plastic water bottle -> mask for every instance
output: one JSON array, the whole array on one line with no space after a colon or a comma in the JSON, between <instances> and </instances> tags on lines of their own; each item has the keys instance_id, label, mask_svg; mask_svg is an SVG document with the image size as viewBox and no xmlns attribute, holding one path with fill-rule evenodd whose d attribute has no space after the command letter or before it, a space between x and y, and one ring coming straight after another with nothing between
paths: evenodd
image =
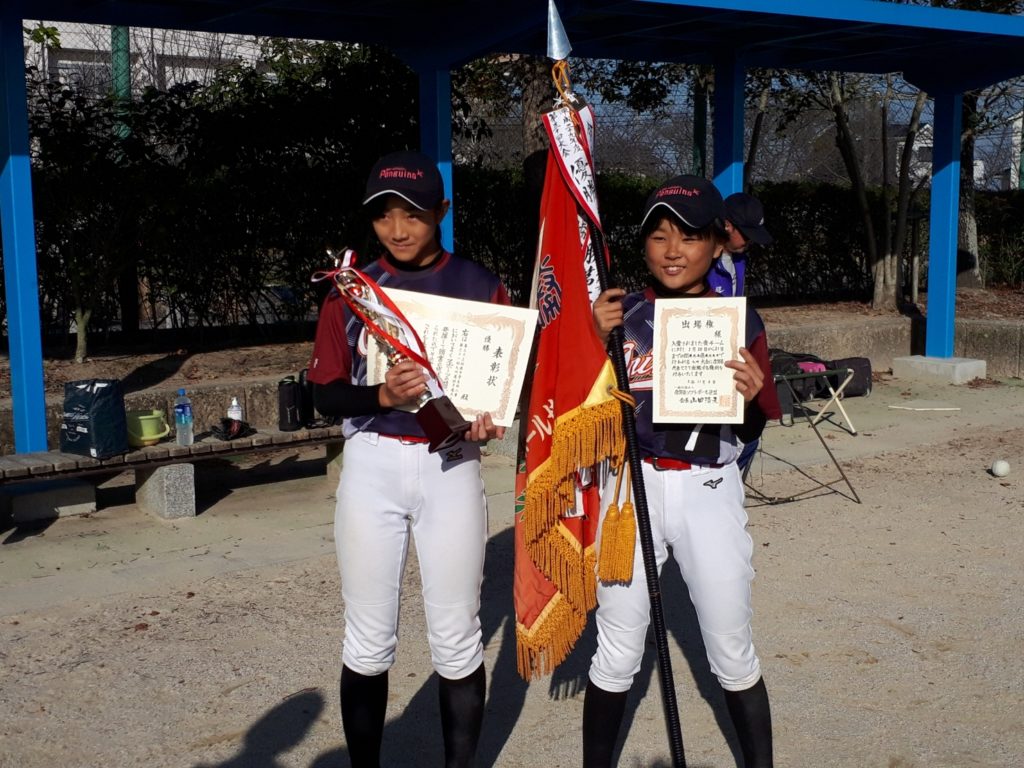
<instances>
[{"instance_id":1,"label":"plastic water bottle","mask_svg":"<svg viewBox=\"0 0 1024 768\"><path fill-rule=\"evenodd\" d=\"M237 397L233 397L230 405L227 410L227 418L237 421L243 421L243 411Z\"/></svg>"},{"instance_id":2,"label":"plastic water bottle","mask_svg":"<svg viewBox=\"0 0 1024 768\"><path fill-rule=\"evenodd\" d=\"M177 444L181 446L191 446L194 440L193 425L194 418L191 401L186 395L184 388L178 390L178 395L174 404L174 414Z\"/></svg>"}]
</instances>

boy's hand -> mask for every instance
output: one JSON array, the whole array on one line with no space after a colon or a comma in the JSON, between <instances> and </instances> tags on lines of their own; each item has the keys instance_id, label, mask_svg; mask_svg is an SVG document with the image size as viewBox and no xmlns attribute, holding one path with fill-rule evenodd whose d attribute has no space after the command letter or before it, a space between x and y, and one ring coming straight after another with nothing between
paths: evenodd
<instances>
[{"instance_id":1,"label":"boy's hand","mask_svg":"<svg viewBox=\"0 0 1024 768\"><path fill-rule=\"evenodd\" d=\"M464 440L469 441L484 443L493 438L502 439L505 433L505 427L495 425L490 414L486 412L474 420L470 428L464 435Z\"/></svg>"},{"instance_id":2,"label":"boy's hand","mask_svg":"<svg viewBox=\"0 0 1024 768\"><path fill-rule=\"evenodd\" d=\"M739 352L742 360L725 361L725 366L735 371L733 378L736 383L736 389L743 397L746 403L751 402L763 388L764 382L764 374L752 354L745 348L740 347Z\"/></svg>"},{"instance_id":3,"label":"boy's hand","mask_svg":"<svg viewBox=\"0 0 1024 768\"><path fill-rule=\"evenodd\" d=\"M593 305L593 316L596 330L602 342L606 344L612 329L623 324L623 313L621 301L626 292L620 288L609 288L600 294Z\"/></svg>"},{"instance_id":4,"label":"boy's hand","mask_svg":"<svg viewBox=\"0 0 1024 768\"><path fill-rule=\"evenodd\" d=\"M402 360L390 368L385 375L385 379L377 395L381 406L385 408L392 408L416 402L428 389L426 374L419 365L411 360Z\"/></svg>"}]
</instances>

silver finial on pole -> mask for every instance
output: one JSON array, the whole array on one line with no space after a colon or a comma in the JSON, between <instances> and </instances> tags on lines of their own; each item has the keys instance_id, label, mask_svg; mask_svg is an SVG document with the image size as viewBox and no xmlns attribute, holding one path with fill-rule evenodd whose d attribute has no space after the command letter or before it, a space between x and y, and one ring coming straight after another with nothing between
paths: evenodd
<instances>
[{"instance_id":1,"label":"silver finial on pole","mask_svg":"<svg viewBox=\"0 0 1024 768\"><path fill-rule=\"evenodd\" d=\"M566 60L570 54L571 47L554 0L548 0L548 23L547 46L547 57L555 61Z\"/></svg>"}]
</instances>

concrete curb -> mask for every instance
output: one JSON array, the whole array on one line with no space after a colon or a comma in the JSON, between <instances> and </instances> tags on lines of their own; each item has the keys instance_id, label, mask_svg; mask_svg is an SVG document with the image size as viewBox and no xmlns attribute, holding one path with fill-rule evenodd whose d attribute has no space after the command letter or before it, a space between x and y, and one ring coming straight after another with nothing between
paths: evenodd
<instances>
[{"instance_id":1,"label":"concrete curb","mask_svg":"<svg viewBox=\"0 0 1024 768\"><path fill-rule=\"evenodd\" d=\"M925 354L925 318L891 317L865 317L811 326L768 325L769 344L774 348L811 353L826 359L868 357L875 371L891 370L894 358ZM193 402L197 432L205 431L224 417L232 397L238 397L247 421L257 429L277 426L277 382L290 372L284 372L281 376L209 383L196 383L186 389ZM956 320L954 356L986 360L988 377L1024 377L1024 320ZM126 393L126 409L164 409L170 418L177 387L164 387ZM0 454L14 453L14 445L10 404L0 407ZM48 440L53 447L58 446L58 430L62 407L62 397L52 396L47 399ZM518 430L513 427L502 441L492 441L486 451L491 454L515 457Z\"/></svg>"}]
</instances>

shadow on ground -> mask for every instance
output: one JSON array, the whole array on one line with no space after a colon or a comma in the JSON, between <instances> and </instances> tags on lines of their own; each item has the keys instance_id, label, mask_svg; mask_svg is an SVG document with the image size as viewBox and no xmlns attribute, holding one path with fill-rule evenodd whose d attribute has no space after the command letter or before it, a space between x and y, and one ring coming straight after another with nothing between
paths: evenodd
<instances>
[{"instance_id":1,"label":"shadow on ground","mask_svg":"<svg viewBox=\"0 0 1024 768\"><path fill-rule=\"evenodd\" d=\"M506 529L488 540L481 615L485 645L495 645L492 641L500 632L499 650L488 685L486 712L476 763L478 767L495 766L524 709L528 685L517 675L515 628L512 594L513 529ZM335 690L326 698L321 690L304 691L273 707L248 730L240 753L225 762L195 768L277 768L277 757L300 743L317 719L324 716L341 730ZM726 737L738 766L741 760L721 689L709 668L694 609L676 565L670 557L662 579L663 594L668 595L664 613L670 643L678 643L697 682L697 694L707 703ZM440 764L443 748L440 732L437 675L432 673L407 703L401 715L385 724L382 763L394 766ZM590 658L595 649L596 638L592 622L574 650L548 681L552 715L557 714L559 700L582 694L586 684ZM658 684L655 645L649 636L647 653L630 695L623 725L623 735L631 727L641 700ZM311 763L309 768L337 768L350 765L346 748L324 752ZM640 768L640 763L626 762L622 768ZM656 763L653 768L668 768L668 762ZM566 723L566 728L577 730L579 723Z\"/></svg>"}]
</instances>

